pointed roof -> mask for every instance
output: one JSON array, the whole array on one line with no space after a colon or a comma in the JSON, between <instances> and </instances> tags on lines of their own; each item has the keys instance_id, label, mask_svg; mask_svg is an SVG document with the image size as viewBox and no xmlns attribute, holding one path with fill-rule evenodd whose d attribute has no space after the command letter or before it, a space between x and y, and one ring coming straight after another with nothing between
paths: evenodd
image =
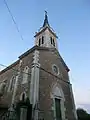
<instances>
[{"instance_id":1,"label":"pointed roof","mask_svg":"<svg viewBox=\"0 0 90 120\"><path fill-rule=\"evenodd\" d=\"M48 20L47 11L45 11L45 17L43 25L44 28L46 25L50 26Z\"/></svg>"},{"instance_id":2,"label":"pointed roof","mask_svg":"<svg viewBox=\"0 0 90 120\"><path fill-rule=\"evenodd\" d=\"M49 24L48 19L47 11L45 11L45 16L43 26L39 28L41 29L38 30L38 32L36 32L34 37L35 37L40 34L42 34L40 33L44 31L48 28L51 33L57 38L58 38L56 34L52 28L51 28Z\"/></svg>"}]
</instances>

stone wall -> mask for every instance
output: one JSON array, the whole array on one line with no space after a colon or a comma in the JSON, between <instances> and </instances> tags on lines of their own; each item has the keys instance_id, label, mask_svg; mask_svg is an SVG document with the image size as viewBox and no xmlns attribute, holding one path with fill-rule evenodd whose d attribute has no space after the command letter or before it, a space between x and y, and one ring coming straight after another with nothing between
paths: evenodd
<instances>
[{"instance_id":1,"label":"stone wall","mask_svg":"<svg viewBox=\"0 0 90 120\"><path fill-rule=\"evenodd\" d=\"M55 120L54 109L55 111L53 100L52 93L52 89L54 85L59 86L59 88L61 87L64 94L64 98L63 103L64 101L64 107L61 108L63 109L62 116L62 120L66 119L71 120L76 120L76 119L73 112L73 104L71 95L72 93L70 91L70 83L68 75L68 72L60 59L60 55L56 54L58 52L52 49L51 49L47 51L45 50L41 51L40 49L40 62L41 66L40 71L40 80L39 97L39 117L42 118L51 120ZM59 74L55 74L52 69L52 65L54 64L57 65L58 69L59 67Z\"/></svg>"}]
</instances>

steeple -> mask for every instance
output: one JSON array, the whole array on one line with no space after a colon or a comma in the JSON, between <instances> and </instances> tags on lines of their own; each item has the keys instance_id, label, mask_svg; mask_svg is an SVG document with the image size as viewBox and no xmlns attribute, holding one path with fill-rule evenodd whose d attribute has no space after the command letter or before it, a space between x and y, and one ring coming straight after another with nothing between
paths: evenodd
<instances>
[{"instance_id":1,"label":"steeple","mask_svg":"<svg viewBox=\"0 0 90 120\"><path fill-rule=\"evenodd\" d=\"M44 47L53 48L57 48L57 38L56 34L52 28L51 28L49 24L48 19L47 11L45 11L45 16L43 26L39 29L38 33L37 31L34 37L35 37L35 45L36 45Z\"/></svg>"},{"instance_id":2,"label":"steeple","mask_svg":"<svg viewBox=\"0 0 90 120\"><path fill-rule=\"evenodd\" d=\"M47 11L45 11L45 17L43 25L43 27L48 26L46 25L50 26L48 20Z\"/></svg>"}]
</instances>

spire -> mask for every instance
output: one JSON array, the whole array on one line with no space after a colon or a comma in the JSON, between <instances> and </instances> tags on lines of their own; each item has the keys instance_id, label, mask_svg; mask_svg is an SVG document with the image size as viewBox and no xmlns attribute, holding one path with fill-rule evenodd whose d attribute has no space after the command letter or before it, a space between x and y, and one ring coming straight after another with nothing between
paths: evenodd
<instances>
[{"instance_id":1,"label":"spire","mask_svg":"<svg viewBox=\"0 0 90 120\"><path fill-rule=\"evenodd\" d=\"M45 11L45 17L43 25L44 28L46 25L50 26L48 20L47 11Z\"/></svg>"}]
</instances>

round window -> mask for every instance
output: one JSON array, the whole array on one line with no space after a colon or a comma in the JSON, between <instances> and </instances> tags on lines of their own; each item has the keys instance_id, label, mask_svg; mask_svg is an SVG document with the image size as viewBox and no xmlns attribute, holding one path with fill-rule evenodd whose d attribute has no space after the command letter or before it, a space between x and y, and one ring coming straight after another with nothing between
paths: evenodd
<instances>
[{"instance_id":1,"label":"round window","mask_svg":"<svg viewBox=\"0 0 90 120\"><path fill-rule=\"evenodd\" d=\"M55 64L54 66L53 64L52 69L55 74L58 74L59 72L59 70L57 66Z\"/></svg>"}]
</instances>

